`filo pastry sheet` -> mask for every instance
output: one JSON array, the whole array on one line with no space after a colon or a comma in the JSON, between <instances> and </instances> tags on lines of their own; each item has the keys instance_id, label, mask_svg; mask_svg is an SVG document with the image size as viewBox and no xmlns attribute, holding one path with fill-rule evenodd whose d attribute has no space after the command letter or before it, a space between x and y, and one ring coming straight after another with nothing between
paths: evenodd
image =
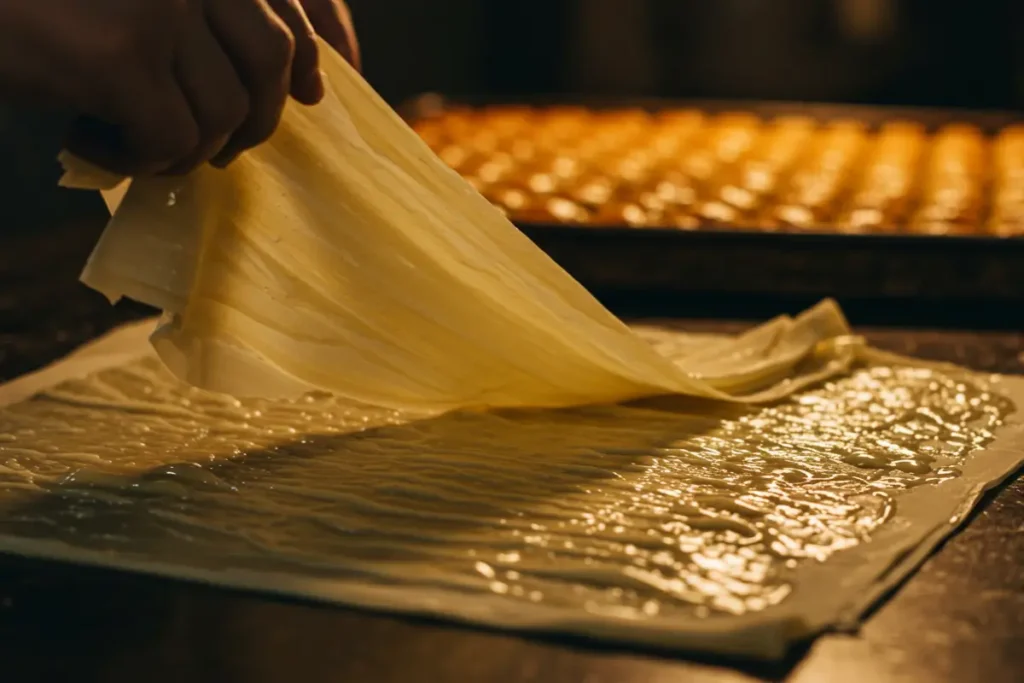
<instances>
[{"instance_id":1,"label":"filo pastry sheet","mask_svg":"<svg viewBox=\"0 0 1024 683\"><path fill-rule=\"evenodd\" d=\"M187 386L168 372L148 344L152 321L121 330L39 373L0 387L0 551L389 611L425 614L506 629L566 633L627 644L775 659L792 643L828 628L853 628L864 610L902 579L963 520L985 491L1016 470L1022 461L1020 404L1024 382L1015 378L981 376L953 368L878 358L771 405L749 406L679 397L626 405L433 413L368 406L319 392L294 400L237 399ZM670 361L720 341L644 327L635 333Z\"/></svg>"},{"instance_id":2,"label":"filo pastry sheet","mask_svg":"<svg viewBox=\"0 0 1024 683\"><path fill-rule=\"evenodd\" d=\"M237 396L294 397L314 388L376 406L426 410L499 407L552 407L607 403L660 394L683 394L743 403L773 400L848 368L860 349L837 306L829 300L793 319L783 316L736 339L717 342L671 362L634 334L433 153L344 60L325 47L322 53L328 86L325 100L315 107L288 106L276 135L223 171L206 166L184 178L145 178L126 183L65 154L65 185L125 193L82 275L83 282L115 300L126 296L165 311L165 319L152 341L171 372L194 386Z\"/></svg>"}]
</instances>

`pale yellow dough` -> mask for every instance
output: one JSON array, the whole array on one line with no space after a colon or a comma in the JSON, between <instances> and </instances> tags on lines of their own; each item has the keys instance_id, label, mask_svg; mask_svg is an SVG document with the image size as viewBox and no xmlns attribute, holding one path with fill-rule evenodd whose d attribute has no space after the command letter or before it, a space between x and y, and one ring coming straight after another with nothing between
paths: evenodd
<instances>
[{"instance_id":1,"label":"pale yellow dough","mask_svg":"<svg viewBox=\"0 0 1024 683\"><path fill-rule=\"evenodd\" d=\"M929 372L860 346L835 305L827 301L796 319L780 318L735 339L695 340L627 329L435 156L342 60L324 49L329 94L317 108L289 107L276 137L223 172L206 168L187 178L133 181L83 274L83 281L114 299L127 295L167 312L153 345L171 372L202 389L275 398L323 388L340 397L308 396L299 401L243 401L184 388L155 365L143 343L150 326L121 329L84 352L0 388L6 469L0 473L0 550L371 608L415 612L506 628L563 632L635 644L779 659L790 643L831 627L852 627L864 610L917 566L983 495L1020 465L1024 382ZM696 401L678 411L647 406L460 414L420 420L423 414L465 407L559 406L674 393L749 402L782 397L860 360L879 363L777 406L748 410ZM125 182L65 156L67 185L123 191Z\"/></svg>"},{"instance_id":2,"label":"pale yellow dough","mask_svg":"<svg viewBox=\"0 0 1024 683\"><path fill-rule=\"evenodd\" d=\"M783 657L789 644L828 628L854 628L864 610L899 583L959 524L984 494L1023 462L1023 379L980 376L953 368L920 368L903 362L871 364L773 406L741 407L684 400L572 409L456 413L429 419L321 395L290 401L240 400L184 387L155 363L146 341L153 321L119 329L48 368L0 387L0 552L88 564L350 606L428 615L515 630L558 632L627 644L768 658ZM673 359L701 340L650 328L639 331Z\"/></svg>"},{"instance_id":3,"label":"pale yellow dough","mask_svg":"<svg viewBox=\"0 0 1024 683\"><path fill-rule=\"evenodd\" d=\"M275 136L224 171L206 167L185 178L135 179L87 265L82 281L114 300L124 296L161 308L167 314L152 343L173 374L200 388L241 396L288 397L317 388L372 405L429 410L516 406L548 407L619 401L650 395L681 393L726 400L755 401L774 399L850 366L858 349L837 306L827 301L794 320L782 317L735 340L717 343L672 363L619 321L433 153L345 61L325 47L322 60L328 83L326 99L316 107L289 105ZM122 181L63 154L66 186L110 189Z\"/></svg>"}]
</instances>

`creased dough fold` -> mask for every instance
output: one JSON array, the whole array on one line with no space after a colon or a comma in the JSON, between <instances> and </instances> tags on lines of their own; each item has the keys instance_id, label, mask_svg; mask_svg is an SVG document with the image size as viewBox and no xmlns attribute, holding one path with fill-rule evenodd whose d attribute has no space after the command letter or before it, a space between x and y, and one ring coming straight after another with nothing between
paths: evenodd
<instances>
[{"instance_id":1,"label":"creased dough fold","mask_svg":"<svg viewBox=\"0 0 1024 683\"><path fill-rule=\"evenodd\" d=\"M124 296L164 309L166 319L151 339L161 358L177 376L200 388L242 396L287 397L318 388L374 405L433 410L482 407L557 406L618 401L659 394L684 394L735 401L769 401L847 367L857 354L844 318L834 303L828 300L795 319L784 317L674 362L662 357L618 320L451 169L447 168L349 65L325 46L321 49L328 85L325 100L315 107L288 106L278 130L268 143L247 153L225 171L205 167L184 178L146 178L133 181L84 270L82 281L114 300ZM106 189L118 182L64 154L65 185Z\"/></svg>"}]
</instances>

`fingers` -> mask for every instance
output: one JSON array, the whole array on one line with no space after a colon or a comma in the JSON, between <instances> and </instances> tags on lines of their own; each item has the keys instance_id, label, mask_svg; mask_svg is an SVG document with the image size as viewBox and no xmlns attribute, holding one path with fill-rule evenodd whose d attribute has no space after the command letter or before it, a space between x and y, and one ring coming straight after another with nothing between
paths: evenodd
<instances>
[{"instance_id":1,"label":"fingers","mask_svg":"<svg viewBox=\"0 0 1024 683\"><path fill-rule=\"evenodd\" d=\"M318 50L315 31L301 5L299 0L270 0L271 7L288 27L292 34L295 46L291 77L291 95L299 102L309 105L318 103L324 97L324 86L319 66Z\"/></svg>"},{"instance_id":2,"label":"fingers","mask_svg":"<svg viewBox=\"0 0 1024 683\"><path fill-rule=\"evenodd\" d=\"M357 69L361 69L361 57L358 42L349 10L347 6L343 0L301 0L305 13L316 32L321 37Z\"/></svg>"},{"instance_id":3,"label":"fingers","mask_svg":"<svg viewBox=\"0 0 1024 683\"><path fill-rule=\"evenodd\" d=\"M107 109L111 114L106 119L121 122L116 125L90 117L84 117L72 124L66 144L67 149L80 157L112 172L128 176L157 174L166 170L179 160L185 158L197 148L200 142L199 128L186 97L176 82L169 78L162 81L135 79L127 81L137 86L112 96L114 100Z\"/></svg>"},{"instance_id":4,"label":"fingers","mask_svg":"<svg viewBox=\"0 0 1024 683\"><path fill-rule=\"evenodd\" d=\"M276 128L291 88L291 76L295 45L293 35L283 20L278 17L263 0L248 0L242 3L235 0L210 0L206 5L207 20L212 31L227 54L249 95L248 116L213 160L214 165L223 166L229 163L243 151L268 139Z\"/></svg>"},{"instance_id":5,"label":"fingers","mask_svg":"<svg viewBox=\"0 0 1024 683\"><path fill-rule=\"evenodd\" d=\"M172 174L185 173L214 157L227 143L248 118L250 107L249 95L230 60L210 30L201 9L193 13L191 25L178 47L175 70L180 87L189 103L191 111L199 130L199 142L197 148L164 171Z\"/></svg>"},{"instance_id":6,"label":"fingers","mask_svg":"<svg viewBox=\"0 0 1024 683\"><path fill-rule=\"evenodd\" d=\"M86 114L71 127L68 149L110 171L132 175L186 172L207 161L223 167L245 150L267 140L276 129L289 95L304 104L315 104L324 96L324 84L319 66L317 34L357 66L360 56L347 7L341 0L167 0L164 13L140 13L106 18L114 36L121 36L124 47L113 49L118 58L92 70L103 77L87 79L90 84L77 109Z\"/></svg>"}]
</instances>

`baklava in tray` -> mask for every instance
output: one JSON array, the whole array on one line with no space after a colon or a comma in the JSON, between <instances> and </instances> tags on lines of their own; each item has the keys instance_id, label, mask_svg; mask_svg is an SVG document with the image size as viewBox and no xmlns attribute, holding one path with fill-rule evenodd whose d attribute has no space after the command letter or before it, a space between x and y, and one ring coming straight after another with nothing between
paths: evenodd
<instances>
[{"instance_id":1,"label":"baklava in tray","mask_svg":"<svg viewBox=\"0 0 1024 683\"><path fill-rule=\"evenodd\" d=\"M779 293L839 297L1024 298L1024 226L1024 119L1011 113L900 109L834 105L725 102L630 102L510 104L424 97L406 105L403 114L431 148L590 289Z\"/></svg>"}]
</instances>

